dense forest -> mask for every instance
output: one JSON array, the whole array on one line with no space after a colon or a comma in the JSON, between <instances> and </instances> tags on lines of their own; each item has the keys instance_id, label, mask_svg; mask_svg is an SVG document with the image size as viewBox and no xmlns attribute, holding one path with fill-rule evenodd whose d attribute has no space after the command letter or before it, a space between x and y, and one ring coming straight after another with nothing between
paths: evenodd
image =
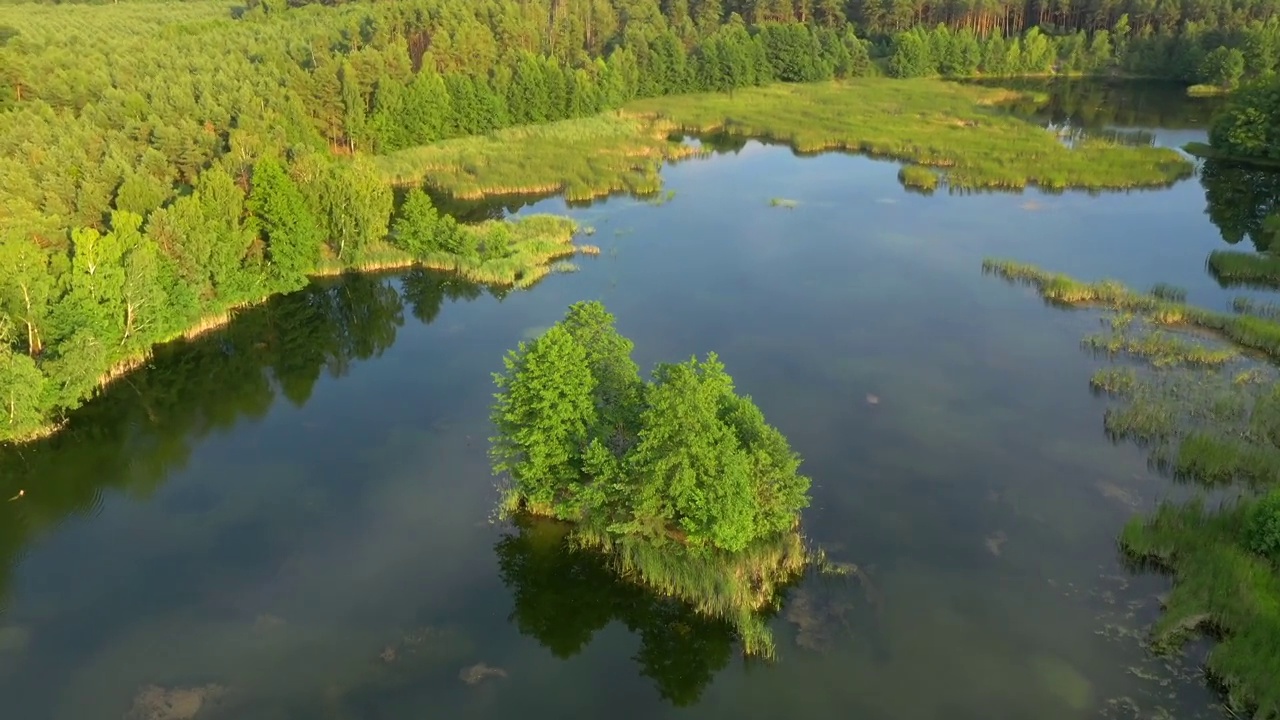
<instances>
[{"instance_id":1,"label":"dense forest","mask_svg":"<svg viewBox=\"0 0 1280 720\"><path fill-rule=\"evenodd\" d=\"M1280 26L1271 3L1137 2L1091 5L789 0L415 0L326 5L253 0L238 8L211 1L106 4L0 4L0 326L0 442L39 433L156 343L225 319L230 309L301 287L310 273L424 260L437 266L493 266L514 281L524 266L555 255L538 233L564 234L564 227L467 227L439 214L423 194L397 211L392 194L363 156L514 125L594 115L636 98L694 91L724 91L776 81L810 81L886 71L896 75L1012 75L1054 72L1121 72L1224 83L1271 73L1280 52Z\"/></svg>"}]
</instances>

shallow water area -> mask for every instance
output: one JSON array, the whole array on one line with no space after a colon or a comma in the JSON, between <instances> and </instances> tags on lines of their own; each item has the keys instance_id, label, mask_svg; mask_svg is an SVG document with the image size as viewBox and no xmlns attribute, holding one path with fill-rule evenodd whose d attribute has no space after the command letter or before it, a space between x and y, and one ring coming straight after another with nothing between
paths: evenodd
<instances>
[{"instance_id":1,"label":"shallow water area","mask_svg":"<svg viewBox=\"0 0 1280 720\"><path fill-rule=\"evenodd\" d=\"M1205 255L1225 246L1198 178L1162 190L1124 193L912 194L897 183L898 164L839 154L798 158L789 149L747 141L732 151L668 167L663 178L674 196L662 204L618 197L572 209L556 198L535 202L519 212L567 212L592 229L602 254L525 292L504 293L424 272L327 281L244 314L227 330L169 349L74 417L67 433L0 458L0 715L22 719L147 718L666 717L1068 718L1224 717L1190 655L1154 658L1141 643L1169 581L1123 568L1114 541L1124 519L1179 490L1149 470L1142 449L1108 443L1101 425L1106 401L1089 393L1088 377L1103 361L1079 351L1080 337L1098 329L1099 313L1048 308L1030 291L981 275L982 257L1010 257L1087 279L1113 277L1140 289L1162 281L1185 287L1190 302L1222 310L1242 290L1221 287L1204 270ZM790 591L774 622L778 661L744 661L723 628L621 584L549 538L489 522L497 496L486 458L491 379L507 349L551 324L579 299L602 299L635 346L640 367L713 351L802 456L814 486L804 532L836 561L857 565L849 583L809 578ZM1203 139L1197 124L1156 116L1155 142Z\"/></svg>"}]
</instances>

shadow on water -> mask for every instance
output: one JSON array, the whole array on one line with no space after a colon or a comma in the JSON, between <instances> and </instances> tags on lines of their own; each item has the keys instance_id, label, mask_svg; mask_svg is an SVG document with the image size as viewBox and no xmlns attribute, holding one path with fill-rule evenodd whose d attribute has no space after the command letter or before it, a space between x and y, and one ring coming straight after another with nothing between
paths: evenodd
<instances>
[{"instance_id":1,"label":"shadow on water","mask_svg":"<svg viewBox=\"0 0 1280 720\"><path fill-rule=\"evenodd\" d=\"M1226 243L1236 245L1248 238L1256 251L1263 252L1271 249L1277 230L1266 228L1266 219L1280 212L1280 172L1226 161L1209 159L1202 162L1199 175L1206 197L1206 212Z\"/></svg>"},{"instance_id":2,"label":"shadow on water","mask_svg":"<svg viewBox=\"0 0 1280 720\"><path fill-rule=\"evenodd\" d=\"M1056 127L1067 127L1088 131L1100 131L1110 128L1158 128L1166 130L1206 129L1214 113L1221 106L1222 97L1187 98L1183 84L1142 80L1058 79L982 79L961 82L987 87L1004 88L1026 92L1028 96L1002 106L1014 113Z\"/></svg>"},{"instance_id":3,"label":"shadow on water","mask_svg":"<svg viewBox=\"0 0 1280 720\"><path fill-rule=\"evenodd\" d=\"M148 497L187 464L193 448L204 438L229 430L246 420L262 418L280 395L297 407L307 402L320 376L341 377L357 362L379 356L394 344L407 311L420 322L432 323L446 302L473 300L487 293L500 299L507 290L488 288L436 272L413 270L397 279L372 275L353 275L315 281L303 289L237 313L234 321L222 329L191 340L159 346L147 367L108 386L97 398L69 416L65 430L30 446L0 448L0 612L7 606L13 571L32 542L73 518L96 516L108 494L117 493L136 498Z\"/></svg>"},{"instance_id":4,"label":"shadow on water","mask_svg":"<svg viewBox=\"0 0 1280 720\"><path fill-rule=\"evenodd\" d=\"M640 638L640 649L634 657L641 674L653 682L662 698L677 706L694 705L717 673L731 662L736 644L735 632L729 623L700 615L684 602L657 594L618 578L607 557L597 552L572 548L566 538L569 528L561 523L525 519L509 534L503 536L495 546L502 579L510 591L515 605L510 618L522 634L533 637L559 659L565 660L585 650L596 633L616 620Z\"/></svg>"}]
</instances>

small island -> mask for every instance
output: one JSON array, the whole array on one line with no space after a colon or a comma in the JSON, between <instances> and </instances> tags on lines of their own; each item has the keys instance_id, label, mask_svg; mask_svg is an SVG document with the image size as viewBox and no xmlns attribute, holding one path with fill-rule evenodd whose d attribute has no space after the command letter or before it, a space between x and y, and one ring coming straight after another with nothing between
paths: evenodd
<instances>
[{"instance_id":1,"label":"small island","mask_svg":"<svg viewBox=\"0 0 1280 720\"><path fill-rule=\"evenodd\" d=\"M573 542L610 556L620 577L685 601L701 614L732 622L748 655L772 656L775 647L764 620L777 608L780 592L818 558L807 551L799 533L799 512L809 504L810 479L798 473L800 458L749 397L736 394L731 376L714 353L677 364L659 364L645 383L631 357L633 343L615 330L613 317L598 301L572 304L563 320L505 357L505 372L494 376L499 390L492 414L497 433L490 450L496 472L508 479L500 504L503 516L532 515L572 524Z\"/></svg>"}]
</instances>

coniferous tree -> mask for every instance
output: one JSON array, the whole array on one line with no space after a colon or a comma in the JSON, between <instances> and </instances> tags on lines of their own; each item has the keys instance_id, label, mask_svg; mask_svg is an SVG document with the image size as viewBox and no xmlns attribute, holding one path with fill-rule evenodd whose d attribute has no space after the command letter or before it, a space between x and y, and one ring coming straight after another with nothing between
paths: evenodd
<instances>
[{"instance_id":1,"label":"coniferous tree","mask_svg":"<svg viewBox=\"0 0 1280 720\"><path fill-rule=\"evenodd\" d=\"M301 286L305 279L305 274L317 266L320 258L321 235L318 222L299 189L277 161L268 159L259 162L254 168L252 189L247 201L247 208L265 242L269 273L276 288L291 289Z\"/></svg>"}]
</instances>

